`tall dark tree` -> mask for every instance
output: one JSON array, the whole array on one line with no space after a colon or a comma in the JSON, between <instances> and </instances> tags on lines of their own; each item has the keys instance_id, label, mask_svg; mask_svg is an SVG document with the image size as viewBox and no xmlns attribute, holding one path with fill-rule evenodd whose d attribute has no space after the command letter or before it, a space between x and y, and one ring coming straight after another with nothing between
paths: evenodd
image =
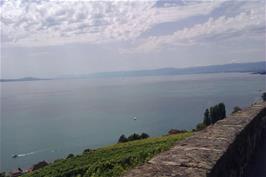
<instances>
[{"instance_id":1,"label":"tall dark tree","mask_svg":"<svg viewBox=\"0 0 266 177\"><path fill-rule=\"evenodd\" d=\"M209 117L210 115L211 124L215 123L216 119L215 115L215 111L214 107L210 107L210 111L209 115L210 113Z\"/></svg>"},{"instance_id":2,"label":"tall dark tree","mask_svg":"<svg viewBox=\"0 0 266 177\"><path fill-rule=\"evenodd\" d=\"M206 109L204 114L204 118L203 123L207 126L211 124L211 121L209 111L210 110Z\"/></svg>"},{"instance_id":3,"label":"tall dark tree","mask_svg":"<svg viewBox=\"0 0 266 177\"><path fill-rule=\"evenodd\" d=\"M262 95L263 102L264 101L266 101L266 93L265 91Z\"/></svg>"},{"instance_id":4,"label":"tall dark tree","mask_svg":"<svg viewBox=\"0 0 266 177\"><path fill-rule=\"evenodd\" d=\"M219 103L218 107L219 109L219 120L224 119L226 116L226 111L224 103Z\"/></svg>"},{"instance_id":5,"label":"tall dark tree","mask_svg":"<svg viewBox=\"0 0 266 177\"><path fill-rule=\"evenodd\" d=\"M224 103L218 103L220 104L216 105L215 106L210 108L210 115L211 123L213 124L218 121L225 118L226 116L226 112Z\"/></svg>"}]
</instances>

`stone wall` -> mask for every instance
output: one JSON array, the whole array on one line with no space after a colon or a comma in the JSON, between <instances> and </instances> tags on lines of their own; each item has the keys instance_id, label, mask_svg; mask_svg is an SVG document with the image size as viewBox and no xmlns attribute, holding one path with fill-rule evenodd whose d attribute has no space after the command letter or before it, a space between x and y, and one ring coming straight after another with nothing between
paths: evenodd
<instances>
[{"instance_id":1,"label":"stone wall","mask_svg":"<svg viewBox=\"0 0 266 177\"><path fill-rule=\"evenodd\" d=\"M266 126L266 102L255 104L220 121L213 125L206 128L206 129L196 133L191 137L183 141L176 143L176 145L169 150L158 155L151 159L148 163L131 170L123 176L126 177L167 177L171 176L176 177L244 177L246 173L246 167L256 147L259 143Z\"/></svg>"}]
</instances>

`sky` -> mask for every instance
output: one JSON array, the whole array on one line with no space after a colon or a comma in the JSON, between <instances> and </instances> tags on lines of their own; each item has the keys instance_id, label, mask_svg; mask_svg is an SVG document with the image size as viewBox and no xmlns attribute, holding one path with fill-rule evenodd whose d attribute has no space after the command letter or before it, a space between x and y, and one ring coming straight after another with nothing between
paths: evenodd
<instances>
[{"instance_id":1,"label":"sky","mask_svg":"<svg viewBox=\"0 0 266 177\"><path fill-rule=\"evenodd\" d=\"M96 72L126 70L134 70L173 67L177 68L218 64L261 61L265 60L265 1L248 0L242 1L217 0L201 1L171 0L124 1L74 0L28 0L18 1L0 1L1 27L1 78L40 77L55 77L88 74Z\"/></svg>"}]
</instances>

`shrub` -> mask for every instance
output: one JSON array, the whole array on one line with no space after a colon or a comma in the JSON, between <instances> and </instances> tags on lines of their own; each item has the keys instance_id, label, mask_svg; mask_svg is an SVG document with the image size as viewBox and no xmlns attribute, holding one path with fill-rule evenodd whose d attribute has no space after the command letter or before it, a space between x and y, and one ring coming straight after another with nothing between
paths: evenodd
<instances>
[{"instance_id":1,"label":"shrub","mask_svg":"<svg viewBox=\"0 0 266 177\"><path fill-rule=\"evenodd\" d=\"M121 135L118 141L118 143L123 143L128 141L128 140L125 135Z\"/></svg>"},{"instance_id":2,"label":"shrub","mask_svg":"<svg viewBox=\"0 0 266 177\"><path fill-rule=\"evenodd\" d=\"M88 153L92 151L92 150L88 148L89 149L86 149L82 152L84 153Z\"/></svg>"},{"instance_id":3,"label":"shrub","mask_svg":"<svg viewBox=\"0 0 266 177\"><path fill-rule=\"evenodd\" d=\"M234 113L238 112L242 110L240 107L236 106L233 108L232 114L233 113Z\"/></svg>"},{"instance_id":4,"label":"shrub","mask_svg":"<svg viewBox=\"0 0 266 177\"><path fill-rule=\"evenodd\" d=\"M144 139L149 138L149 135L146 133L142 133L140 136L141 139Z\"/></svg>"},{"instance_id":5,"label":"shrub","mask_svg":"<svg viewBox=\"0 0 266 177\"><path fill-rule=\"evenodd\" d=\"M149 135L147 133L143 133L140 135L136 133L135 133L131 135L127 138L125 135L121 135L118 141L118 143L124 143L125 142L137 140L149 138Z\"/></svg>"},{"instance_id":6,"label":"shrub","mask_svg":"<svg viewBox=\"0 0 266 177\"><path fill-rule=\"evenodd\" d=\"M75 157L74 156L74 154L69 154L66 158L67 159Z\"/></svg>"},{"instance_id":7,"label":"shrub","mask_svg":"<svg viewBox=\"0 0 266 177\"><path fill-rule=\"evenodd\" d=\"M40 169L48 165L48 162L44 161L40 161L42 162L38 162L38 163L33 165L32 170L33 171Z\"/></svg>"},{"instance_id":8,"label":"shrub","mask_svg":"<svg viewBox=\"0 0 266 177\"><path fill-rule=\"evenodd\" d=\"M133 134L128 137L128 141L132 141L141 139L140 135L139 135L135 133Z\"/></svg>"},{"instance_id":9,"label":"shrub","mask_svg":"<svg viewBox=\"0 0 266 177\"><path fill-rule=\"evenodd\" d=\"M172 129L168 131L168 134L171 135L180 133L184 133L188 131L185 130Z\"/></svg>"}]
</instances>

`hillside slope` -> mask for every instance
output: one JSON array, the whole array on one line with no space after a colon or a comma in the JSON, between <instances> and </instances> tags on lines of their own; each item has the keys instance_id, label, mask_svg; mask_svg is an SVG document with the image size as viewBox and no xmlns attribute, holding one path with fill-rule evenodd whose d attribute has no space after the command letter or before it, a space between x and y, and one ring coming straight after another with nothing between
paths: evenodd
<instances>
[{"instance_id":1,"label":"hillside slope","mask_svg":"<svg viewBox=\"0 0 266 177\"><path fill-rule=\"evenodd\" d=\"M182 140L192 135L191 131L186 133L151 138L124 143L115 144L107 147L101 148L88 152L86 152L81 155L61 160L58 160L45 167L41 169L27 174L22 177L25 177L79 177L112 177L119 176L128 169L138 165L142 164L150 159L155 155L170 148L176 141Z\"/></svg>"}]
</instances>

